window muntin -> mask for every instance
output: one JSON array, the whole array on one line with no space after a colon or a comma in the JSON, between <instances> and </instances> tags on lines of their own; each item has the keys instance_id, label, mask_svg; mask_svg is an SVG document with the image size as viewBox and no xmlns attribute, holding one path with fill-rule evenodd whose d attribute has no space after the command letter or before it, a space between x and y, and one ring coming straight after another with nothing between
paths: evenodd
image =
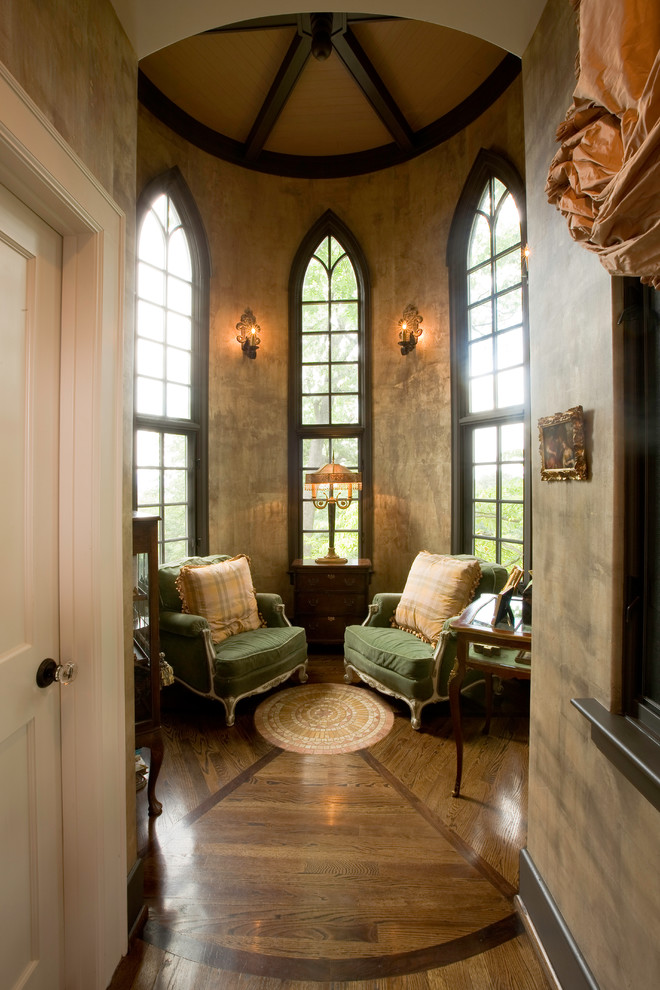
<instances>
[{"instance_id":1,"label":"window muntin","mask_svg":"<svg viewBox=\"0 0 660 990\"><path fill-rule=\"evenodd\" d=\"M185 226L170 192L161 187L148 202L139 224L137 250L137 292L135 358L135 441L134 446L135 508L139 513L159 515L159 553L161 562L172 561L196 552L198 548L198 510L200 495L197 489L196 467L199 462L200 430L201 426L199 384L201 380L199 344L200 333L195 331L195 319L199 320L201 277L195 274L193 231Z\"/></svg>"}]
</instances>

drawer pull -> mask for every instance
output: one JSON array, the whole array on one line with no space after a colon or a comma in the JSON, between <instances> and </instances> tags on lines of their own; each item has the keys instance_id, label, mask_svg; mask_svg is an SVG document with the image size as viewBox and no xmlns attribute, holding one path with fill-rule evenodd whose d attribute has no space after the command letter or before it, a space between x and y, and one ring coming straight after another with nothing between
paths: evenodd
<instances>
[{"instance_id":1,"label":"drawer pull","mask_svg":"<svg viewBox=\"0 0 660 990\"><path fill-rule=\"evenodd\" d=\"M335 616L327 616L327 621L330 622L334 622L335 620Z\"/></svg>"}]
</instances>

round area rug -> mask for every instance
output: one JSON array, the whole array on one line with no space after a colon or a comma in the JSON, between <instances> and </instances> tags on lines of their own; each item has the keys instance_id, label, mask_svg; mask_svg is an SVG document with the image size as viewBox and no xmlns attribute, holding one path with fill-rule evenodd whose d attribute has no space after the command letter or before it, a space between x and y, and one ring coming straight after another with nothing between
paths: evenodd
<instances>
[{"instance_id":1,"label":"round area rug","mask_svg":"<svg viewBox=\"0 0 660 990\"><path fill-rule=\"evenodd\" d=\"M394 715L391 709L376 696L356 686L328 683L290 688L274 694L259 705L255 712L255 723L259 732L267 741L284 750L304 754L340 754L367 748L385 737L392 727Z\"/></svg>"}]
</instances>

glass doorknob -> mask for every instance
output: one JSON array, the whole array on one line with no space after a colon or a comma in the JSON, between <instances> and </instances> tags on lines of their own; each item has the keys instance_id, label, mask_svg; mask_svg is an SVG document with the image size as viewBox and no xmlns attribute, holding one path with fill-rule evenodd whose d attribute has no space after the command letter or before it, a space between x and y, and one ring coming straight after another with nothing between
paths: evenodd
<instances>
[{"instance_id":1,"label":"glass doorknob","mask_svg":"<svg viewBox=\"0 0 660 990\"><path fill-rule=\"evenodd\" d=\"M76 677L78 672L77 665L73 662L68 662L64 664L59 664L54 660L50 658L45 658L39 666L36 676L37 685L41 688L45 688L56 681L65 686L72 682Z\"/></svg>"}]
</instances>

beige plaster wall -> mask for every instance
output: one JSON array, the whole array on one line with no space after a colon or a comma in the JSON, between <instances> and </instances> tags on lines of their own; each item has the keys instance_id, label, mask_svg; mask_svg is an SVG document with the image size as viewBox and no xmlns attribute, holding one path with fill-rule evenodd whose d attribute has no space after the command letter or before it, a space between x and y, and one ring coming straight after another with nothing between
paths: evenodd
<instances>
[{"instance_id":1,"label":"beige plaster wall","mask_svg":"<svg viewBox=\"0 0 660 990\"><path fill-rule=\"evenodd\" d=\"M532 681L528 849L602 990L649 987L657 982L660 960L657 926L660 913L660 886L657 881L660 823L657 811L595 750L586 721L569 702L572 697L596 697L607 709L618 696L621 660L619 626L619 563L623 525L619 512L621 465L616 441L619 421L619 337L611 281L595 257L571 242L564 220L545 200L544 181L555 148L554 133L572 100L577 35L568 0L550 0L524 59L525 131L528 184L528 235L532 251L529 280L530 306L532 421L579 404L584 405L589 479L586 483L541 483L537 448L533 461L534 605L534 675Z\"/></svg>"},{"instance_id":2,"label":"beige plaster wall","mask_svg":"<svg viewBox=\"0 0 660 990\"><path fill-rule=\"evenodd\" d=\"M132 585L131 556L132 328L133 324L135 196L137 60L109 0L2 0L0 7L0 59L126 215L126 247L124 335L125 353L125 419L124 538L127 598L126 608L127 762L127 823L129 867L135 859L135 795L133 759L133 670L130 591Z\"/></svg>"},{"instance_id":3,"label":"beige plaster wall","mask_svg":"<svg viewBox=\"0 0 660 990\"><path fill-rule=\"evenodd\" d=\"M352 231L366 255L372 283L374 532L372 591L402 589L412 559L419 550L450 551L450 419L449 318L446 244L454 206L480 147L504 151L522 173L524 168L520 80L466 132L404 166L349 179L312 181L265 176L229 165L185 143L144 110L140 110L138 130L138 189L164 170L178 164L206 223L213 265L210 307L210 542L212 551L250 554L257 588L279 592L290 603L287 539L287 441L288 283L293 256L306 233L325 211L331 208ZM398 319L409 302L416 304L424 318L425 331L414 353L403 358L396 344ZM262 341L256 361L245 360L235 339L235 325L246 306L250 306L262 328Z\"/></svg>"}]
</instances>

